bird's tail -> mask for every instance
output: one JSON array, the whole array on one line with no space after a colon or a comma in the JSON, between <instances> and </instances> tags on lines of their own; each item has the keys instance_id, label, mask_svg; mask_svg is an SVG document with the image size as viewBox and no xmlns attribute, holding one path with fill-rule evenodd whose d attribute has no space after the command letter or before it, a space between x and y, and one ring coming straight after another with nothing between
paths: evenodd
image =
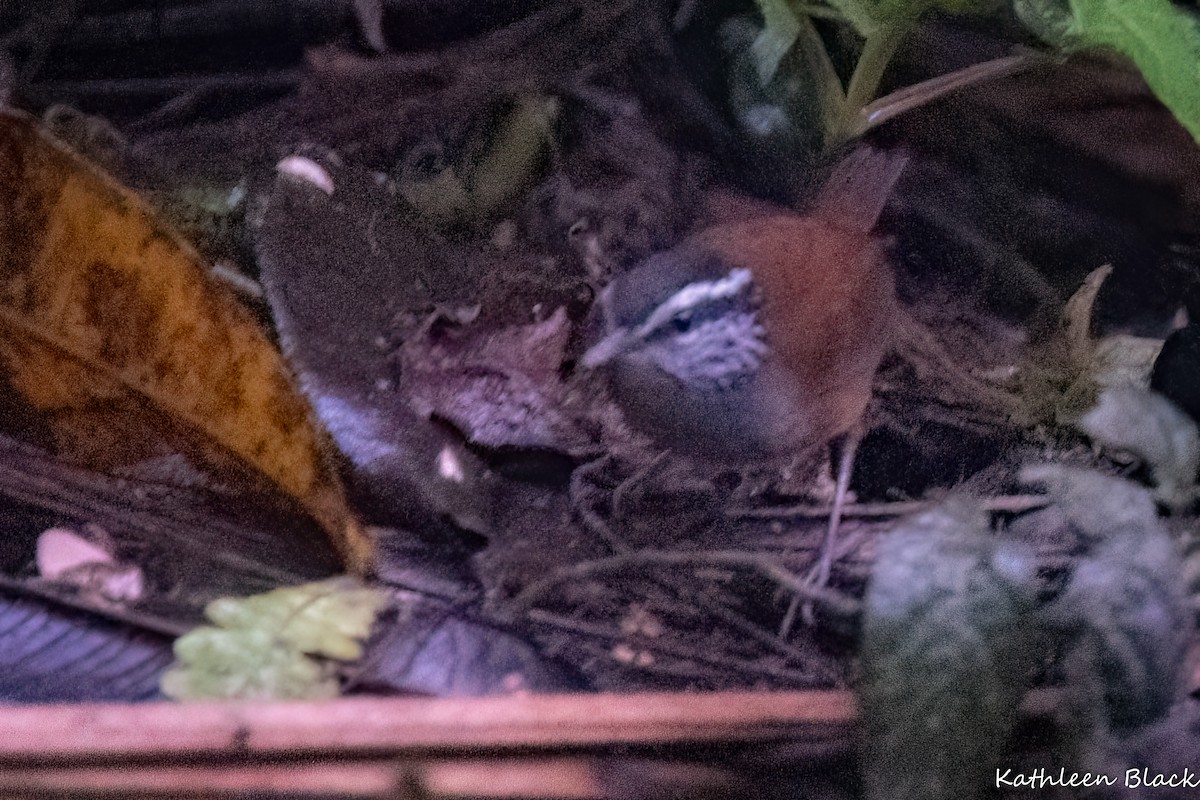
<instances>
[{"instance_id":1,"label":"bird's tail","mask_svg":"<svg viewBox=\"0 0 1200 800\"><path fill-rule=\"evenodd\" d=\"M814 211L844 227L869 232L875 227L908 161L908 156L898 151L890 152L863 145L858 147L834 167L830 177L816 198Z\"/></svg>"}]
</instances>

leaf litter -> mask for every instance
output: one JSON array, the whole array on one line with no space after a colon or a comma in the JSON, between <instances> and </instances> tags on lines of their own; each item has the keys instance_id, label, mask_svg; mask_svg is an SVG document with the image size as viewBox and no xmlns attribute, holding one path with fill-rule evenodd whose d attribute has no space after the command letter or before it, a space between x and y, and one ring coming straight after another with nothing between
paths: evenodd
<instances>
[{"instance_id":1,"label":"leaf litter","mask_svg":"<svg viewBox=\"0 0 1200 800\"><path fill-rule=\"evenodd\" d=\"M1090 732L1107 741L1164 723L1178 694L1181 635L1195 609L1195 535L1170 538L1158 520L1157 502L1189 526L1195 517L1196 426L1144 385L1163 335L1122 332L1102 298L1103 277L1082 278L1097 262L1056 265L1048 255L1032 277L1026 247L1055 253L1056 243L1008 230L964 236L960 209L922 188L922 170L962 168L960 152L920 152L912 185L891 212L910 227L896 249L908 300L904 337L880 375L858 486L833 584L819 593L796 581L812 560L823 526L817 461L715 478L687 459L661 459L649 442L627 428L597 386L570 369L587 302L609 273L676 239L717 204L727 176L712 153L688 152L658 124L662 114L636 85L636 58L608 65L607 82L588 77L560 28L536 60L510 49L502 29L428 63L394 54L379 63L333 51L316 60L298 95L231 121L144 132L138 144L148 152L189 152L199 170L217 163L247 176L318 139L346 168L320 196L253 180L249 227L284 351L304 393L350 462L350 495L392 537L438 547L459 538L474 612L568 661L597 689L843 686L852 680L858 631L868 674L916 676L941 664L953 669L915 688L867 683L882 708L880 748L908 712L890 701L971 685L954 702L1012 708L1031 681L1029 636L1053 639L1060 666L1038 680L1069 691L1062 704L1089 709ZM1073 35L1069 45L1114 44L1114 9L1080 1L1063 27L1040 30L1044 37ZM336 691L329 666L269 648L280 691ZM943 283L929 241L995 255L971 289ZM609 24L615 52L637 53L639 18L595 10L572 22L575 36ZM833 5L868 37L897 4L845 2ZM1189 101L1139 49L1121 40L1156 89L1186 117ZM776 78L799 35L785 29L773 48L757 42L759 78ZM949 740L992 753L1012 720L997 713L994 731L943 728ZM817 605L819 624L779 636L779 622L796 592ZM1062 524L1031 544L993 534L1053 513ZM379 75L438 78L398 103ZM964 796L958 787L915 775L911 796ZM1059 330L1037 320L1083 283ZM905 627L945 633L943 651L893 633ZM740 167L763 151L738 144L719 154ZM950 775L975 752L943 750ZM362 113L338 116L351 82ZM406 546L375 541L391 559ZM1039 197L1051 215L1063 196ZM879 772L879 787L904 777Z\"/></svg>"}]
</instances>

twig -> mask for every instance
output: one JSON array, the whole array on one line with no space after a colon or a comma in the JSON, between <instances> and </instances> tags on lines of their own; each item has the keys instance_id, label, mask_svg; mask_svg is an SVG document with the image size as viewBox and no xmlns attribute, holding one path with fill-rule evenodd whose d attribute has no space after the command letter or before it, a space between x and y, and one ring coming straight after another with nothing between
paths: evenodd
<instances>
[{"instance_id":1,"label":"twig","mask_svg":"<svg viewBox=\"0 0 1200 800\"><path fill-rule=\"evenodd\" d=\"M569 487L569 497L571 505L586 530L605 543L616 553L624 553L630 550L630 546L616 535L603 517L594 510L592 498L596 493L593 487L596 477L616 460L610 455L606 455L582 465L572 472Z\"/></svg>"},{"instance_id":2,"label":"twig","mask_svg":"<svg viewBox=\"0 0 1200 800\"><path fill-rule=\"evenodd\" d=\"M865 518L891 518L923 512L935 507L941 501L927 500L917 500L882 503L861 503L847 504L844 509L844 517ZM804 519L815 519L828 518L830 511L827 506L797 505L785 507L754 509L731 509L727 514L732 518L746 520L771 520L795 518ZM1043 495L1008 495L985 498L980 503L986 513L999 513L1018 514L1045 507L1050 504L1050 499Z\"/></svg>"},{"instance_id":3,"label":"twig","mask_svg":"<svg viewBox=\"0 0 1200 800\"><path fill-rule=\"evenodd\" d=\"M645 651L721 668L725 670L732 669L785 682L791 685L811 685L818 681L812 674L761 663L746 659L730 658L711 651L691 648L661 640L641 637L635 639L638 649ZM593 638L616 642L635 640L606 626L581 621L550 612L534 609L527 614L531 622L549 625ZM653 672L653 664L630 663L624 666ZM693 673L685 677L697 678L702 676Z\"/></svg>"},{"instance_id":4,"label":"twig","mask_svg":"<svg viewBox=\"0 0 1200 800\"><path fill-rule=\"evenodd\" d=\"M629 505L628 498L631 494L647 482L659 471L670 456L670 452L665 450L656 455L651 463L639 469L632 475L620 482L613 491L611 503L613 518L619 522L625 518L625 508Z\"/></svg>"},{"instance_id":5,"label":"twig","mask_svg":"<svg viewBox=\"0 0 1200 800\"><path fill-rule=\"evenodd\" d=\"M895 336L898 343L895 349L898 355L913 366L920 380L951 388L960 393L968 406L980 404L1002 413L1010 411L1017 403L1013 394L972 374L962 367L957 359L949 353L937 335L910 311L902 308L895 317Z\"/></svg>"},{"instance_id":6,"label":"twig","mask_svg":"<svg viewBox=\"0 0 1200 800\"><path fill-rule=\"evenodd\" d=\"M755 553L736 551L703 551L697 552L640 551L584 562L556 570L545 578L531 584L506 603L506 613L514 617L529 613L541 598L555 588L565 583L625 570L657 566L707 567L715 566L741 567L755 571L808 601L825 605L841 615L850 616L858 613L860 604L856 600L826 587L815 587L790 572L774 561Z\"/></svg>"},{"instance_id":7,"label":"twig","mask_svg":"<svg viewBox=\"0 0 1200 800\"><path fill-rule=\"evenodd\" d=\"M350 698L333 701L281 703L272 702L8 707L0 719L0 764L38 766L99 764L230 763L230 759L297 764L335 758L340 761L423 756L507 757L537 751L565 752L626 746L646 748L715 743L778 741L846 733L857 717L856 702L849 692L799 691L694 694L646 693L631 695L516 695L480 698Z\"/></svg>"},{"instance_id":8,"label":"twig","mask_svg":"<svg viewBox=\"0 0 1200 800\"><path fill-rule=\"evenodd\" d=\"M977 64L946 74L937 76L903 88L864 105L861 113L862 125L869 130L911 110L922 107L939 98L968 87L1014 75L1036 66L1050 63L1056 60L1035 51L1027 51Z\"/></svg>"},{"instance_id":9,"label":"twig","mask_svg":"<svg viewBox=\"0 0 1200 800\"><path fill-rule=\"evenodd\" d=\"M786 659L803 663L810 660L810 655L788 644L787 641L761 628L742 615L726 607L715 594L711 588L705 587L696 599L697 604L703 607L706 611L745 635L778 653Z\"/></svg>"}]
</instances>

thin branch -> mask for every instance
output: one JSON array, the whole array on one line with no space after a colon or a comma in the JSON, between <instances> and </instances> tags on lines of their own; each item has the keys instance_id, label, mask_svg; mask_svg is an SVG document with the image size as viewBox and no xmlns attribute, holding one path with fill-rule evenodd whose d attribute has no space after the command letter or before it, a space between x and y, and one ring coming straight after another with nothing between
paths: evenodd
<instances>
[{"instance_id":1,"label":"thin branch","mask_svg":"<svg viewBox=\"0 0 1200 800\"><path fill-rule=\"evenodd\" d=\"M808 602L821 604L842 615L851 616L858 613L860 605L856 600L826 587L817 587L796 576L774 561L759 554L739 551L676 552L670 551L641 551L581 563L558 569L545 578L529 585L506 604L505 613L513 618L530 612L540 599L557 587L567 583L627 570L659 566L696 567L728 566L745 568L757 572Z\"/></svg>"},{"instance_id":2,"label":"thin branch","mask_svg":"<svg viewBox=\"0 0 1200 800\"><path fill-rule=\"evenodd\" d=\"M924 512L938 505L940 501L930 500L878 503L860 503L848 504L844 507L843 516L847 518L891 518ZM738 519L771 520L796 518L801 519L826 519L830 513L829 506L797 505L793 506L756 509L732 509L727 513L730 517ZM981 499L981 505L987 513L1019 514L1046 507L1051 502L1045 495L1006 495Z\"/></svg>"},{"instance_id":3,"label":"thin branch","mask_svg":"<svg viewBox=\"0 0 1200 800\"><path fill-rule=\"evenodd\" d=\"M820 679L811 673L789 669L753 660L728 657L709 649L693 648L660 639L634 638L605 626L585 622L549 612L535 609L529 612L528 617L531 622L552 626L597 639L615 642L634 642L637 649L652 655L659 654L722 669L720 676L706 675L691 671L684 677L712 679L727 675L730 670L772 679L791 685L813 685ZM608 658L623 667L651 672L666 670L663 665L650 662L644 664L616 662L614 657L608 652ZM674 677L679 677L678 671L674 670L669 673Z\"/></svg>"}]
</instances>

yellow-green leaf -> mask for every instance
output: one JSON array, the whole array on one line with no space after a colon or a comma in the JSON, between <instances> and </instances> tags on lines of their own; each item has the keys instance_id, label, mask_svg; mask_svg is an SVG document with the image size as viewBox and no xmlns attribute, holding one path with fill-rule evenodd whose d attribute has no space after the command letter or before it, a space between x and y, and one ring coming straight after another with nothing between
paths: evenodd
<instances>
[{"instance_id":1,"label":"yellow-green leaf","mask_svg":"<svg viewBox=\"0 0 1200 800\"><path fill-rule=\"evenodd\" d=\"M280 641L266 630L225 630L214 628L199 628L176 641L175 652L181 663L163 675L161 684L164 694L178 700L219 699L324 699L338 696L338 685L330 665L310 658L299 650L281 645Z\"/></svg>"},{"instance_id":2,"label":"yellow-green leaf","mask_svg":"<svg viewBox=\"0 0 1200 800\"><path fill-rule=\"evenodd\" d=\"M246 598L221 598L210 603L205 612L214 625L195 629L175 642L174 651L179 663L162 678L163 692L174 699L189 700L212 698L313 699L337 696L338 685L330 659L348 661L362 657L362 642L368 636L377 615L387 602L387 592L365 586L352 578L338 578L285 588Z\"/></svg>"},{"instance_id":3,"label":"yellow-green leaf","mask_svg":"<svg viewBox=\"0 0 1200 800\"><path fill-rule=\"evenodd\" d=\"M209 603L205 614L216 624L225 628L262 628L303 652L343 660L353 660L361 656L360 641L368 635L377 613L387 601L387 595L381 590L365 587L352 579L338 578L325 581L284 588L246 598L222 598Z\"/></svg>"},{"instance_id":4,"label":"yellow-green leaf","mask_svg":"<svg viewBox=\"0 0 1200 800\"><path fill-rule=\"evenodd\" d=\"M468 192L475 215L485 219L509 205L537 180L554 138L553 125L558 112L558 101L550 96L539 94L519 95L502 118L481 158L470 172L468 183Z\"/></svg>"}]
</instances>

